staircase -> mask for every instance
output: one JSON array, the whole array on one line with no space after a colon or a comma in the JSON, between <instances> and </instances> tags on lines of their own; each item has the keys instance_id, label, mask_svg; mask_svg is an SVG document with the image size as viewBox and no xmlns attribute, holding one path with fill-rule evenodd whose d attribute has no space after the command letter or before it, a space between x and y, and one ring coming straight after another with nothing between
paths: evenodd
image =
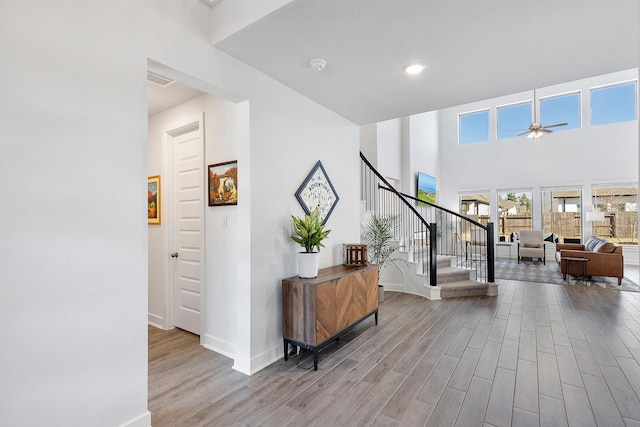
<instances>
[{"instance_id":1,"label":"staircase","mask_svg":"<svg viewBox=\"0 0 640 427\"><path fill-rule=\"evenodd\" d=\"M361 223L365 225L372 215L397 217L401 223L395 236L397 248L391 257L393 261L380 275L380 284L387 290L415 294L431 299L483 296L496 296L497 290L493 276L493 224L482 225L458 214L429 203L425 203L405 194L400 193L388 184L361 154L363 160L361 174Z\"/></svg>"}]
</instances>

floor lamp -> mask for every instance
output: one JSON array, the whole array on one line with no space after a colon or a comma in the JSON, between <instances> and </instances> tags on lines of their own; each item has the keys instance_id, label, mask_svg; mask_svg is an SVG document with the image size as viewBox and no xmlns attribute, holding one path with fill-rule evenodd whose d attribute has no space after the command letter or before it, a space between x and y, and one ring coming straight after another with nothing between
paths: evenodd
<instances>
[{"instance_id":1,"label":"floor lamp","mask_svg":"<svg viewBox=\"0 0 640 427\"><path fill-rule=\"evenodd\" d=\"M600 222L604 222L605 218L604 212L587 212L586 215L586 222L591 222L592 224L592 235L594 235L598 233L594 233L594 229L595 225L592 223Z\"/></svg>"}]
</instances>

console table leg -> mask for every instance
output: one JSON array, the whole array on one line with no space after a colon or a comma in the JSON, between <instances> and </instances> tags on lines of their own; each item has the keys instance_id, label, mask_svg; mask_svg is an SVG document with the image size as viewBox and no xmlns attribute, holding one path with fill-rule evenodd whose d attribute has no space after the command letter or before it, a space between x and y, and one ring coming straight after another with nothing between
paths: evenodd
<instances>
[{"instance_id":1,"label":"console table leg","mask_svg":"<svg viewBox=\"0 0 640 427\"><path fill-rule=\"evenodd\" d=\"M286 339L284 339L284 361L287 361L288 359L288 343Z\"/></svg>"},{"instance_id":2,"label":"console table leg","mask_svg":"<svg viewBox=\"0 0 640 427\"><path fill-rule=\"evenodd\" d=\"M375 318L375 324L377 327L378 323L378 312L377 309L374 316Z\"/></svg>"},{"instance_id":3,"label":"console table leg","mask_svg":"<svg viewBox=\"0 0 640 427\"><path fill-rule=\"evenodd\" d=\"M313 355L314 371L317 371L318 359L318 350L316 346L313 350Z\"/></svg>"}]
</instances>

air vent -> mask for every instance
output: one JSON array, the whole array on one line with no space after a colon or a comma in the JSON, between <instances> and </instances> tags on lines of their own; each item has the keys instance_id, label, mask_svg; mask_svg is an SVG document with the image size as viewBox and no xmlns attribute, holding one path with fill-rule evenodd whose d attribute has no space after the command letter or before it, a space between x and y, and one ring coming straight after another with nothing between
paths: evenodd
<instances>
[{"instance_id":1,"label":"air vent","mask_svg":"<svg viewBox=\"0 0 640 427\"><path fill-rule=\"evenodd\" d=\"M160 86L165 87L169 85L174 82L174 80L150 71L147 71L147 80Z\"/></svg>"}]
</instances>

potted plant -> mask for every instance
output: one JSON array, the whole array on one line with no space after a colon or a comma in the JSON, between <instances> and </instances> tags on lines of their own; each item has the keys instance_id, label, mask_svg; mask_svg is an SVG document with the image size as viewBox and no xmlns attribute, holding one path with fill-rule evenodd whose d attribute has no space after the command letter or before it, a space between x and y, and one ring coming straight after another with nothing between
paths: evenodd
<instances>
[{"instance_id":1,"label":"potted plant","mask_svg":"<svg viewBox=\"0 0 640 427\"><path fill-rule=\"evenodd\" d=\"M368 255L369 261L378 265L378 278L380 278L382 273L385 269L393 260L391 257L392 253L397 249L397 244L395 238L395 233L397 229L397 223L393 217L385 217L372 215L363 230L362 239L367 245ZM379 283L378 287L379 293L379 300L381 303L384 299L383 286Z\"/></svg>"},{"instance_id":2,"label":"potted plant","mask_svg":"<svg viewBox=\"0 0 640 427\"><path fill-rule=\"evenodd\" d=\"M301 218L292 215L295 235L291 235L291 239L303 247L306 251L297 253L298 271L298 275L303 278L312 278L317 276L319 263L319 249L325 246L321 243L329 234L332 230L325 230L322 222L319 216L319 211L317 207L312 212Z\"/></svg>"}]
</instances>

